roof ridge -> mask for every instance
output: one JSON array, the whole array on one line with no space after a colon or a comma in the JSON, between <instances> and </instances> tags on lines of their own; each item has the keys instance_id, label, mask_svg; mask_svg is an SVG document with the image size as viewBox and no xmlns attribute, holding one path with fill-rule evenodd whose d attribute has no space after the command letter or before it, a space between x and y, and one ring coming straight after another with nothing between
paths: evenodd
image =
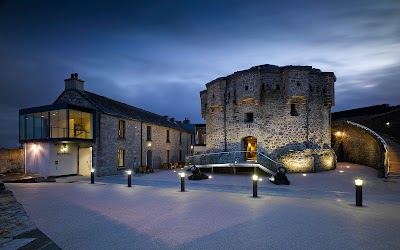
<instances>
[{"instance_id":1,"label":"roof ridge","mask_svg":"<svg viewBox=\"0 0 400 250\"><path fill-rule=\"evenodd\" d=\"M129 104L118 101L104 96L97 94L87 91L84 91L84 92L94 95L101 97L116 103L125 105L142 111L156 115L161 117L163 118L165 117L161 115L144 109L140 108L137 107Z\"/></svg>"}]
</instances>

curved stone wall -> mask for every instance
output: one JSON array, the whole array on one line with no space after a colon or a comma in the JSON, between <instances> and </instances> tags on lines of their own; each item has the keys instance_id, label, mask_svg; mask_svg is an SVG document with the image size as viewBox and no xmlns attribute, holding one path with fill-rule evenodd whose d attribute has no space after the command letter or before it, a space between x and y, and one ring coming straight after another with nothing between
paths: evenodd
<instances>
[{"instance_id":1,"label":"curved stone wall","mask_svg":"<svg viewBox=\"0 0 400 250\"><path fill-rule=\"evenodd\" d=\"M376 136L361 128L354 126L343 121L340 121L332 123L332 147L336 154L339 161L354 163L371 167L377 169L379 177L385 177L385 149L383 144Z\"/></svg>"}]
</instances>

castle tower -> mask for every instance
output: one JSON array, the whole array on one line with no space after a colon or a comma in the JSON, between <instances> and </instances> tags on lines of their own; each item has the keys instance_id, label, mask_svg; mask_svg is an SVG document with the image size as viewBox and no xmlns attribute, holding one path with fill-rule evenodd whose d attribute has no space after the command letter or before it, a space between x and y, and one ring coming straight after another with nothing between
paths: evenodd
<instances>
[{"instance_id":1,"label":"castle tower","mask_svg":"<svg viewBox=\"0 0 400 250\"><path fill-rule=\"evenodd\" d=\"M280 67L268 64L253 67L247 70L236 72L228 76L216 79L206 84L206 90L200 92L202 117L206 120L207 134L207 152L234 151L247 151L239 155L235 154L235 159L225 159L225 161L261 161L258 151L283 164L291 172L311 172L331 169L335 168L335 158L330 146L330 120L331 108L334 104L334 83L336 79L333 72L322 72L309 66L288 66Z\"/></svg>"}]
</instances>

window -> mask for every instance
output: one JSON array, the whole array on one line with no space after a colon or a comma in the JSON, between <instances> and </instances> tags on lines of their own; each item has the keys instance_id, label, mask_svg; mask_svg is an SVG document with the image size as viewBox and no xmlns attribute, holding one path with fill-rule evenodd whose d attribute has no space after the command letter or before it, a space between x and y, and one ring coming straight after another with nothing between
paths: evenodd
<instances>
[{"instance_id":1,"label":"window","mask_svg":"<svg viewBox=\"0 0 400 250\"><path fill-rule=\"evenodd\" d=\"M182 150L180 150L179 153L179 161L182 162Z\"/></svg>"},{"instance_id":2,"label":"window","mask_svg":"<svg viewBox=\"0 0 400 250\"><path fill-rule=\"evenodd\" d=\"M166 161L168 164L170 161L170 150L167 150L167 154Z\"/></svg>"},{"instance_id":3,"label":"window","mask_svg":"<svg viewBox=\"0 0 400 250\"><path fill-rule=\"evenodd\" d=\"M182 141L182 133L180 133L179 136L179 142L181 145Z\"/></svg>"},{"instance_id":4,"label":"window","mask_svg":"<svg viewBox=\"0 0 400 250\"><path fill-rule=\"evenodd\" d=\"M280 85L278 84L276 84L276 90L280 90Z\"/></svg>"},{"instance_id":5,"label":"window","mask_svg":"<svg viewBox=\"0 0 400 250\"><path fill-rule=\"evenodd\" d=\"M123 120L119 120L119 124L118 137L120 138L124 138L125 136L125 121Z\"/></svg>"},{"instance_id":6,"label":"window","mask_svg":"<svg viewBox=\"0 0 400 250\"><path fill-rule=\"evenodd\" d=\"M124 167L124 151L126 150L120 149L118 151L118 167Z\"/></svg>"},{"instance_id":7,"label":"window","mask_svg":"<svg viewBox=\"0 0 400 250\"><path fill-rule=\"evenodd\" d=\"M166 142L169 143L170 141L170 132L168 129L166 132Z\"/></svg>"},{"instance_id":8,"label":"window","mask_svg":"<svg viewBox=\"0 0 400 250\"><path fill-rule=\"evenodd\" d=\"M254 119L253 113L245 113L245 122L251 123L255 120Z\"/></svg>"},{"instance_id":9,"label":"window","mask_svg":"<svg viewBox=\"0 0 400 250\"><path fill-rule=\"evenodd\" d=\"M245 86L245 90L247 91L248 90L248 86Z\"/></svg>"},{"instance_id":10,"label":"window","mask_svg":"<svg viewBox=\"0 0 400 250\"><path fill-rule=\"evenodd\" d=\"M301 86L301 83L299 82L297 82L297 86Z\"/></svg>"},{"instance_id":11,"label":"window","mask_svg":"<svg viewBox=\"0 0 400 250\"><path fill-rule=\"evenodd\" d=\"M291 104L291 113L290 111L291 116L298 116L297 105L298 104Z\"/></svg>"},{"instance_id":12,"label":"window","mask_svg":"<svg viewBox=\"0 0 400 250\"><path fill-rule=\"evenodd\" d=\"M151 126L147 126L147 140L149 140L150 142L151 138Z\"/></svg>"}]
</instances>

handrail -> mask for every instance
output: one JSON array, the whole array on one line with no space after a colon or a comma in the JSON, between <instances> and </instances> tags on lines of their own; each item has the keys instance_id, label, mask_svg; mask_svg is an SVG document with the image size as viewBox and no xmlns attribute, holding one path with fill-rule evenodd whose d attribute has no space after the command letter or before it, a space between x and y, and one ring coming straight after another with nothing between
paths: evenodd
<instances>
[{"instance_id":1,"label":"handrail","mask_svg":"<svg viewBox=\"0 0 400 250\"><path fill-rule=\"evenodd\" d=\"M385 167L384 165L385 171L385 176L387 179L389 172L389 157L390 159L389 152L389 148L385 140L375 132L367 127L364 126L360 124L354 122L348 121L346 121L347 123L365 130L370 133L377 137L382 143L386 152L385 161Z\"/></svg>"},{"instance_id":2,"label":"handrail","mask_svg":"<svg viewBox=\"0 0 400 250\"><path fill-rule=\"evenodd\" d=\"M204 154L189 156L186 157L186 163L190 164L203 165L203 164L207 165L212 164L237 164L237 160L236 162L235 157L237 159L242 157L237 155L234 154L250 153L248 152L256 153L267 160L279 166L281 164L276 161L270 158L270 157L263 153L258 151L222 151L220 152L208 153ZM266 169L269 174L273 173L273 171L266 166L270 165L270 167L275 168L271 165L266 162L266 161L262 164L260 164L261 158L259 158L254 162L257 164L261 166L262 166L263 170ZM232 155L233 159L225 159L228 161L223 160L224 155L228 155L228 154ZM233 160L235 160L235 162L233 163ZM214 157L217 156L217 158Z\"/></svg>"},{"instance_id":3,"label":"handrail","mask_svg":"<svg viewBox=\"0 0 400 250\"><path fill-rule=\"evenodd\" d=\"M279 165L279 163L275 161L263 153L261 152L258 153L258 154L264 157L278 165Z\"/></svg>"}]
</instances>

